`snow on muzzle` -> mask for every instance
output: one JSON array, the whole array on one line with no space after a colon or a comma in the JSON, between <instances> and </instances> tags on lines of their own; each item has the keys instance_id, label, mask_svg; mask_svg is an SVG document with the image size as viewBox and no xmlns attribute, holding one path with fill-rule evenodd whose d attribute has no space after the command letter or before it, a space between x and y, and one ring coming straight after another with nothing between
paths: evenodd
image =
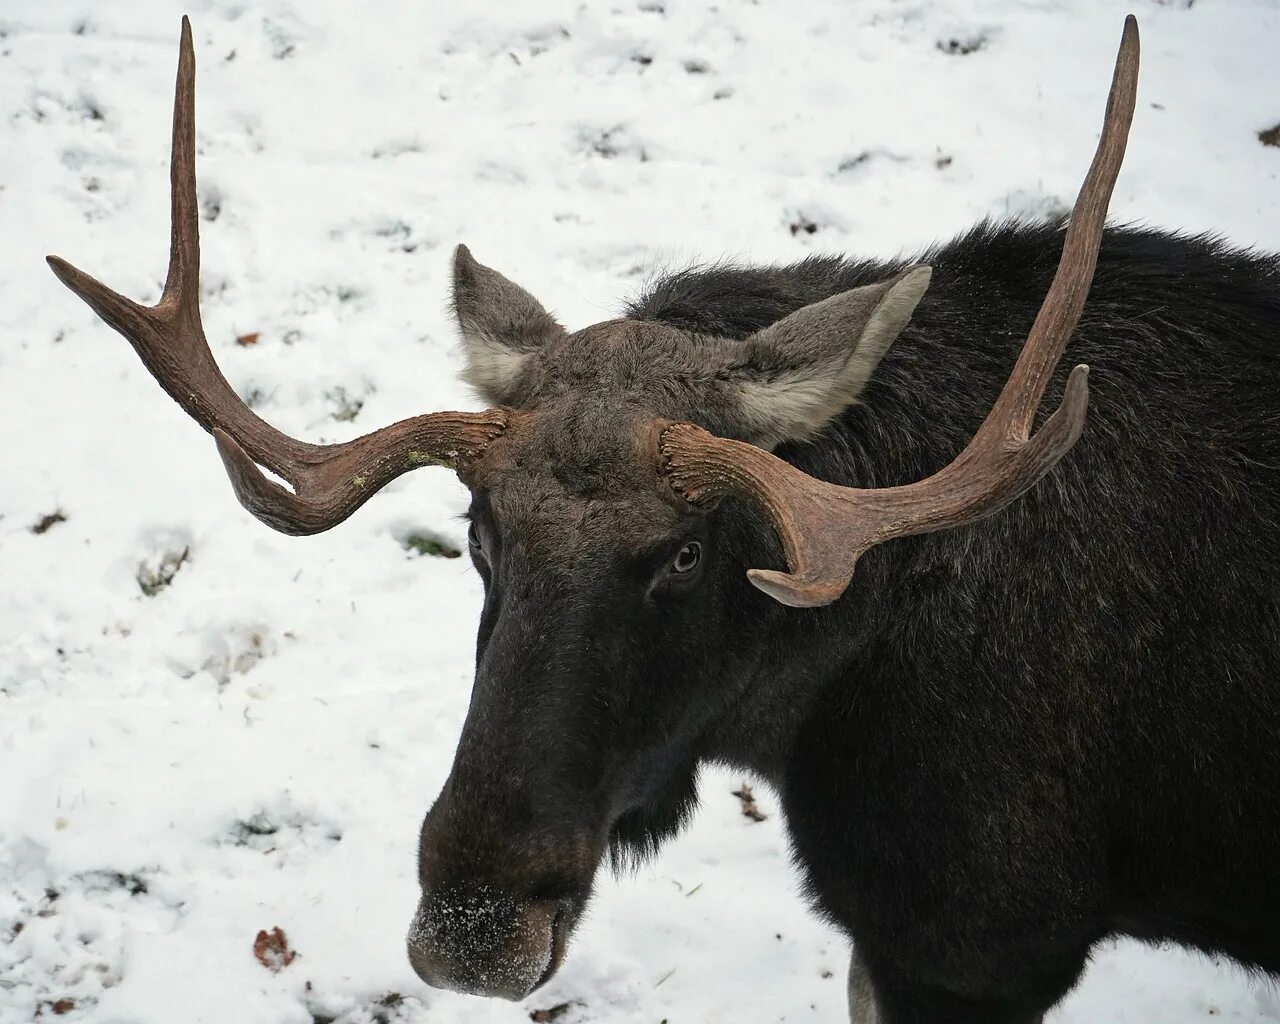
<instances>
[{"instance_id":1,"label":"snow on muzzle","mask_svg":"<svg viewBox=\"0 0 1280 1024\"><path fill-rule=\"evenodd\" d=\"M563 961L568 935L578 914L573 899L537 900L519 898L485 886L424 893L407 937L409 959L418 976L430 986L469 994L521 1000L552 977Z\"/></svg>"}]
</instances>

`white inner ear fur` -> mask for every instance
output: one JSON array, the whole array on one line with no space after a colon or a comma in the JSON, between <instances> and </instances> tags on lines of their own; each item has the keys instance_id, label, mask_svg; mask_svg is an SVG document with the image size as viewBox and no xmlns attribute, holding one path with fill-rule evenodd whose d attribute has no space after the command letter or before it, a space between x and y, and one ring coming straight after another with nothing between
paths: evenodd
<instances>
[{"instance_id":1,"label":"white inner ear fur","mask_svg":"<svg viewBox=\"0 0 1280 1024\"><path fill-rule=\"evenodd\" d=\"M563 333L563 329L532 295L499 273L475 261L466 246L460 245L455 250L453 264L455 314L461 333L465 365L460 374L461 379L475 389L484 400L496 405L505 404L517 385L528 362L542 346Z\"/></svg>"},{"instance_id":2,"label":"white inner ear fur","mask_svg":"<svg viewBox=\"0 0 1280 1024\"><path fill-rule=\"evenodd\" d=\"M522 375L525 366L535 353L531 351L522 351L508 346L503 340L484 330L474 328L461 331L465 364L459 375L460 379L475 390L482 398L495 404L500 404Z\"/></svg>"},{"instance_id":3,"label":"white inner ear fur","mask_svg":"<svg viewBox=\"0 0 1280 1024\"><path fill-rule=\"evenodd\" d=\"M787 440L802 440L818 432L857 399L893 341L909 321L931 279L931 267L921 266L910 269L891 282L853 289L805 307L759 333L749 342L780 354L792 367L768 378L744 379L738 387L741 410L751 427L760 432L756 443L771 448Z\"/></svg>"}]
</instances>

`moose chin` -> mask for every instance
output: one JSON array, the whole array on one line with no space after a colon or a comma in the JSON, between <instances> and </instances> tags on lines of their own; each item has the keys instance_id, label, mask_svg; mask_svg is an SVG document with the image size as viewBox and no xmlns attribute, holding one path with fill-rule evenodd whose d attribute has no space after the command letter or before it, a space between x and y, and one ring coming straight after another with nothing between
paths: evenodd
<instances>
[{"instance_id":1,"label":"moose chin","mask_svg":"<svg viewBox=\"0 0 1280 1024\"><path fill-rule=\"evenodd\" d=\"M427 465L451 467L470 490L469 555L484 584L472 696L451 772L422 826L417 860L422 894L407 940L411 964L428 984L519 1000L555 974L603 863L652 855L693 813L698 765L717 761L757 772L775 787L810 902L853 942L848 993L855 1024L1033 1024L1072 987L1097 942L1116 934L1186 944L1280 976L1280 296L1280 257L1168 231L1103 226L1135 106L1139 37L1127 20L1097 150L1068 224L985 223L908 261L814 257L783 267L716 265L666 276L615 319L570 332L527 291L457 248L452 291L468 381L489 407L477 412L428 412L339 445L315 445L280 433L242 403L219 372L200 325L192 35L184 20L173 127L171 248L167 283L157 306L142 307L53 256L55 274L131 343L161 387L214 439L242 505L271 528L302 536L335 527L396 476Z\"/></svg>"}]
</instances>

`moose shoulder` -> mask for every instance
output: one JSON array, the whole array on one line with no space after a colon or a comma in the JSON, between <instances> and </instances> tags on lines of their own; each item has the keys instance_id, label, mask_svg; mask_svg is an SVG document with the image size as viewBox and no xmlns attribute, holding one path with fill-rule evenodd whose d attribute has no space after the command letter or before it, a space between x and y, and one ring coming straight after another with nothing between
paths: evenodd
<instances>
[{"instance_id":1,"label":"moose shoulder","mask_svg":"<svg viewBox=\"0 0 1280 1024\"><path fill-rule=\"evenodd\" d=\"M658 282L618 319L570 333L532 295L458 248L453 292L470 382L494 407L482 413L427 413L341 445L315 446L281 434L240 403L217 369L200 326L191 36L185 21L174 116L171 269L161 303L145 309L56 258L54 272L133 344L161 385L216 441L242 503L270 526L294 534L334 527L394 476L428 464L454 467L472 491L470 553L485 583L473 697L450 776L421 827L421 899L409 936L410 961L428 983L520 999L556 972L603 861L651 854L693 811L697 765L714 760L756 770L777 788L811 902L854 941L849 994L856 1024L1033 1024L1073 985L1096 941L1114 933L1185 943L1280 976L1280 538L1280 257L1234 250L1211 238L1102 226L1135 96L1137 29L1128 23L1102 141L1069 225L985 224L906 263L812 258L790 267L693 269ZM1056 367L1069 338L1071 361L1093 366L1091 402L1083 368Z\"/></svg>"}]
</instances>

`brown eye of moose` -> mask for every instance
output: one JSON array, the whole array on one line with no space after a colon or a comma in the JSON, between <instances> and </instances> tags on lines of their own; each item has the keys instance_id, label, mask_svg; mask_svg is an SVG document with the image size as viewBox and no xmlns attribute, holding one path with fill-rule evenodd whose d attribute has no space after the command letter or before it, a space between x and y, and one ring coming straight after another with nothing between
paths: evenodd
<instances>
[{"instance_id":1,"label":"brown eye of moose","mask_svg":"<svg viewBox=\"0 0 1280 1024\"><path fill-rule=\"evenodd\" d=\"M691 572L699 564L701 557L701 545L696 542L691 542L683 547L676 556L672 564L672 571L678 574L685 574Z\"/></svg>"},{"instance_id":2,"label":"brown eye of moose","mask_svg":"<svg viewBox=\"0 0 1280 1024\"><path fill-rule=\"evenodd\" d=\"M482 546L477 528L474 522L470 522L468 530L468 535L467 539L470 547L476 550L481 550Z\"/></svg>"}]
</instances>

